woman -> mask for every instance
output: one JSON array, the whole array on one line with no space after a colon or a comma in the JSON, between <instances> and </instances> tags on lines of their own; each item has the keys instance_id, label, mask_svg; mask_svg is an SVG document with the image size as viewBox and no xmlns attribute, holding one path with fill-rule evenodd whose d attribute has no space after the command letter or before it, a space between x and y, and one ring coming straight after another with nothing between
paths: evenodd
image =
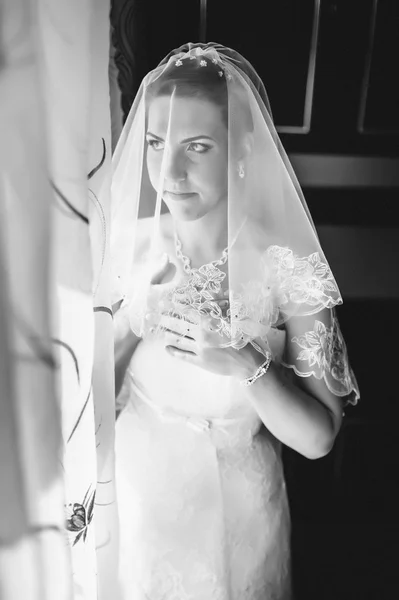
<instances>
[{"instance_id":1,"label":"woman","mask_svg":"<svg viewBox=\"0 0 399 600\"><path fill-rule=\"evenodd\" d=\"M236 52L215 44L190 44L171 53L142 83L115 154L113 186L113 262L124 300L116 316L116 381L120 411L116 429L116 470L120 527L120 597L126 600L237 600L284 600L291 598L289 541L290 523L281 456L282 443L313 460L328 454L341 425L343 406L357 401L359 394L333 308L343 301L323 253L297 181L275 132L264 87L252 66Z\"/></svg>"}]
</instances>

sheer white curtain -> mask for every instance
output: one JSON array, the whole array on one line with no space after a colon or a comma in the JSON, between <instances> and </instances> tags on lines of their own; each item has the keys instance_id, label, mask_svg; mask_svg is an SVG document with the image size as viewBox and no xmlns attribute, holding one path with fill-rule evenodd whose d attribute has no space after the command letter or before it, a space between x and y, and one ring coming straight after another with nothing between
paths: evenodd
<instances>
[{"instance_id":1,"label":"sheer white curtain","mask_svg":"<svg viewBox=\"0 0 399 600\"><path fill-rule=\"evenodd\" d=\"M114 420L112 315L108 295L108 196L111 150L111 128L108 74L109 52L109 0L0 0L0 433L0 600L92 599L111 597L116 566L110 559L114 536L113 443Z\"/></svg>"}]
</instances>

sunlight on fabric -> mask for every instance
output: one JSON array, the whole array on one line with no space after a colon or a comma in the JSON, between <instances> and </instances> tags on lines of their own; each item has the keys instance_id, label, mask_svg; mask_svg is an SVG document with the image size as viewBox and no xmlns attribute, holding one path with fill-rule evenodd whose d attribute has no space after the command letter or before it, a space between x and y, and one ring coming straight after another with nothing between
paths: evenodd
<instances>
[{"instance_id":1,"label":"sunlight on fabric","mask_svg":"<svg viewBox=\"0 0 399 600\"><path fill-rule=\"evenodd\" d=\"M111 151L111 128L108 75L109 55L109 0L80 0L27 3L17 0L0 1L1 16L0 119L0 210L2 217L0 225L0 359L0 600L94 600L109 595L98 590L98 582L106 581L112 590L112 562L105 557L113 532L113 454L114 404L112 315L107 290L109 182ZM97 559L97 546L102 547L101 558ZM101 506L101 518L96 517L97 506ZM106 312L92 310L100 304Z\"/></svg>"}]
</instances>

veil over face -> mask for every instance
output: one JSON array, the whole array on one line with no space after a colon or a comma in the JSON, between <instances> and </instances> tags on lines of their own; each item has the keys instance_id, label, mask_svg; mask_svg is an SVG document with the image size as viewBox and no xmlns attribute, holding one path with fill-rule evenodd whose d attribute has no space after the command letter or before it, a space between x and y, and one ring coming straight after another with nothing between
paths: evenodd
<instances>
[{"instance_id":1,"label":"veil over face","mask_svg":"<svg viewBox=\"0 0 399 600\"><path fill-rule=\"evenodd\" d=\"M115 280L114 301L126 296L133 307L132 329L140 336L146 335L146 315L156 309L193 321L207 314L216 322L221 334L221 343L238 349L255 340L262 340L267 344L268 332L294 316L309 316L343 303L340 292L319 242L316 231L297 179L276 132L265 87L251 64L235 51L213 43L205 44L187 44L169 54L143 81L126 122L113 158L111 254ZM162 252L161 214L170 211L172 222L201 218L203 212L214 210L217 203L225 205L227 257L227 277L218 275L219 270L207 264L154 296L150 284L151 264L156 264ZM223 309L218 301L223 295L228 301ZM180 195L178 203L174 194Z\"/></svg>"}]
</instances>

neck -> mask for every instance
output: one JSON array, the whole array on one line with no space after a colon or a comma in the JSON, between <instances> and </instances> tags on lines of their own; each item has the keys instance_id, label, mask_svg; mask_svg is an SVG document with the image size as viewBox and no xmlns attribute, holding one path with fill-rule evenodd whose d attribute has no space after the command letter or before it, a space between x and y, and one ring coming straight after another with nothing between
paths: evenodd
<instances>
[{"instance_id":1,"label":"neck","mask_svg":"<svg viewBox=\"0 0 399 600\"><path fill-rule=\"evenodd\" d=\"M177 236L181 242L184 254L190 258L193 266L205 264L219 258L228 243L227 220L227 202L220 202L215 209L200 219L194 221L176 222L175 225Z\"/></svg>"}]
</instances>

